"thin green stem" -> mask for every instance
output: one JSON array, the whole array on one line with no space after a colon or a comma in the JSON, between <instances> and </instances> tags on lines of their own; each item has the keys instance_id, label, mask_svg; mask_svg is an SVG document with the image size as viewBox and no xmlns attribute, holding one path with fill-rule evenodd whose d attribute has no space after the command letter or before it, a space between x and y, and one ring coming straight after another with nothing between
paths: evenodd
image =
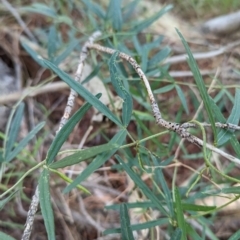
<instances>
[{"instance_id":1,"label":"thin green stem","mask_svg":"<svg viewBox=\"0 0 240 240\"><path fill-rule=\"evenodd\" d=\"M2 194L0 195L0 199L10 192L19 185L21 181L23 181L24 178L32 172L45 164L45 160L41 162L29 170L24 174L23 175L15 184Z\"/></svg>"}]
</instances>

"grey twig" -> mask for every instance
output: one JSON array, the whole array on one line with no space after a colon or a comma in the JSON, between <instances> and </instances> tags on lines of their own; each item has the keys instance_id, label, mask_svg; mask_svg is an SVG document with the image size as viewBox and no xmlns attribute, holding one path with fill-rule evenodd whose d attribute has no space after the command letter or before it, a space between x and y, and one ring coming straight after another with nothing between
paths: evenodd
<instances>
[{"instance_id":1,"label":"grey twig","mask_svg":"<svg viewBox=\"0 0 240 240\"><path fill-rule=\"evenodd\" d=\"M38 185L35 192L35 193L32 199L28 213L24 231L22 238L22 240L28 240L30 237L36 211L37 211L39 202L39 192ZM90 37L88 41L84 45L80 54L80 60L77 71L75 77L75 81L80 81L83 69L83 64L86 59L88 51L88 45L92 43L95 39L101 35L101 33L99 32L94 32ZM56 134L57 134L67 121L71 113L72 109L74 105L74 101L76 96L76 92L75 91L71 89L70 95L68 99L67 106L66 106L64 114L60 123L59 128Z\"/></svg>"},{"instance_id":2,"label":"grey twig","mask_svg":"<svg viewBox=\"0 0 240 240\"><path fill-rule=\"evenodd\" d=\"M27 216L27 218L23 235L22 236L22 240L28 240L30 237L34 220L35 215L37 211L39 202L39 190L37 185L35 192L35 194L33 195L29 210Z\"/></svg>"},{"instance_id":3,"label":"grey twig","mask_svg":"<svg viewBox=\"0 0 240 240\"><path fill-rule=\"evenodd\" d=\"M183 138L196 145L201 147L205 146L203 140L195 136L190 134L187 130L188 127L193 125L186 123L182 125L178 123L170 122L167 121L162 118L158 105L155 99L148 80L141 68L139 64L130 56L124 53L120 52L119 53L119 57L125 60L130 63L144 83L149 97L153 113L154 116L157 124L169 130L173 131L177 133ZM240 164L240 159L228 154L221 150L215 147L210 144L206 143L206 147L211 150L238 164ZM117 51L116 50L96 44L92 44L88 45L89 48L97 50L105 53L112 54ZM217 123L216 122L216 126L221 126L221 128L229 128L233 129L233 125ZM236 130L240 127L236 126L235 128Z\"/></svg>"},{"instance_id":4,"label":"grey twig","mask_svg":"<svg viewBox=\"0 0 240 240\"><path fill-rule=\"evenodd\" d=\"M75 76L75 81L81 82L81 79L83 71L84 63L87 57L88 53L88 45L92 44L95 40L97 38L101 35L101 32L99 31L95 31L90 37L87 42L83 45L82 50L80 54L80 58L79 63ZM77 95L76 91L73 89L71 89L70 95L69 95L67 103L64 114L62 118L60 124L58 132L62 127L63 127L69 118L72 111L73 106Z\"/></svg>"}]
</instances>

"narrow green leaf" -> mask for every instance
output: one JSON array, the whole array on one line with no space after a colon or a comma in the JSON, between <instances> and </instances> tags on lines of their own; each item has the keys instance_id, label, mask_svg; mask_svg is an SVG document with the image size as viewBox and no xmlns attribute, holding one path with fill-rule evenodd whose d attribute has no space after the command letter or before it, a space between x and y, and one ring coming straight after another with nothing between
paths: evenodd
<instances>
[{"instance_id":1,"label":"narrow green leaf","mask_svg":"<svg viewBox=\"0 0 240 240\"><path fill-rule=\"evenodd\" d=\"M134 46L139 56L143 55L142 54L142 47L138 40L137 36L135 34L132 39Z\"/></svg>"},{"instance_id":2,"label":"narrow green leaf","mask_svg":"<svg viewBox=\"0 0 240 240\"><path fill-rule=\"evenodd\" d=\"M126 203L128 208L128 209L133 208L139 208L143 209L148 208L154 208L155 206L152 202L148 201L146 202L138 202L130 203ZM106 204L105 209L120 210L120 205L118 204L114 204L112 205L107 205Z\"/></svg>"},{"instance_id":3,"label":"narrow green leaf","mask_svg":"<svg viewBox=\"0 0 240 240\"><path fill-rule=\"evenodd\" d=\"M16 239L2 232L0 232L0 239L3 240L14 240Z\"/></svg>"},{"instance_id":4,"label":"narrow green leaf","mask_svg":"<svg viewBox=\"0 0 240 240\"><path fill-rule=\"evenodd\" d=\"M99 63L93 70L82 82L83 85L88 82L97 75L103 64L104 63Z\"/></svg>"},{"instance_id":5,"label":"narrow green leaf","mask_svg":"<svg viewBox=\"0 0 240 240\"><path fill-rule=\"evenodd\" d=\"M235 194L240 194L240 187L229 187L221 189L221 193L230 194L230 193Z\"/></svg>"},{"instance_id":6,"label":"narrow green leaf","mask_svg":"<svg viewBox=\"0 0 240 240\"><path fill-rule=\"evenodd\" d=\"M184 94L181 88L179 87L181 86L175 85L175 88L182 104L184 109L187 114L189 114L189 111L186 99Z\"/></svg>"},{"instance_id":7,"label":"narrow green leaf","mask_svg":"<svg viewBox=\"0 0 240 240\"><path fill-rule=\"evenodd\" d=\"M136 8L138 3L139 3L140 0L135 0L131 2L124 6L123 11L123 19L125 23L130 17L131 19L132 15Z\"/></svg>"},{"instance_id":8,"label":"narrow green leaf","mask_svg":"<svg viewBox=\"0 0 240 240\"><path fill-rule=\"evenodd\" d=\"M15 158L19 152L21 152L29 142L30 140L34 138L39 131L44 127L45 123L46 122L41 122L43 123L39 123L34 129L30 131L26 137L19 142L19 143L7 157L6 160L8 162Z\"/></svg>"},{"instance_id":9,"label":"narrow green leaf","mask_svg":"<svg viewBox=\"0 0 240 240\"><path fill-rule=\"evenodd\" d=\"M93 95L85 88L79 83L73 80L69 75L62 71L56 66L54 64L47 60L43 60L46 65L53 71L65 82L81 96L89 103L97 109L104 115L119 126L123 126L122 125L118 118L101 102L98 98Z\"/></svg>"},{"instance_id":10,"label":"narrow green leaf","mask_svg":"<svg viewBox=\"0 0 240 240\"><path fill-rule=\"evenodd\" d=\"M239 159L240 157L240 144L236 136L234 135L233 135L230 140L231 145L236 153L238 157Z\"/></svg>"},{"instance_id":11,"label":"narrow green leaf","mask_svg":"<svg viewBox=\"0 0 240 240\"><path fill-rule=\"evenodd\" d=\"M28 54L32 57L34 61L40 65L41 67L46 68L46 66L43 61L42 57L35 51L33 50L25 40L20 40L20 42L22 46Z\"/></svg>"},{"instance_id":12,"label":"narrow green leaf","mask_svg":"<svg viewBox=\"0 0 240 240\"><path fill-rule=\"evenodd\" d=\"M51 204L50 190L49 185L49 171L46 169L45 168L41 174L39 181L39 193L40 205L42 214L44 221L45 226L47 231L48 239L54 240L55 238L55 229L53 212Z\"/></svg>"},{"instance_id":13,"label":"narrow green leaf","mask_svg":"<svg viewBox=\"0 0 240 240\"><path fill-rule=\"evenodd\" d=\"M169 219L167 218L161 218L161 219L150 221L143 223L131 225L132 232L133 231L140 231L140 230L152 228L158 226L169 224ZM103 232L104 235L119 233L121 233L121 228L111 228L113 229L108 229Z\"/></svg>"},{"instance_id":14,"label":"narrow green leaf","mask_svg":"<svg viewBox=\"0 0 240 240\"><path fill-rule=\"evenodd\" d=\"M199 236L199 234L194 230L196 229L193 229L191 225L187 223L186 224L187 234L190 235L188 236L192 238L190 239L199 240L203 240L203 238Z\"/></svg>"},{"instance_id":15,"label":"narrow green leaf","mask_svg":"<svg viewBox=\"0 0 240 240\"><path fill-rule=\"evenodd\" d=\"M40 3L33 3L32 5L24 7L22 7L18 10L21 11L32 12L41 14L45 16L48 16L54 18L57 16L56 11L55 12L54 8L50 8L50 7L44 4Z\"/></svg>"},{"instance_id":16,"label":"narrow green leaf","mask_svg":"<svg viewBox=\"0 0 240 240\"><path fill-rule=\"evenodd\" d=\"M104 152L119 148L117 144L104 144L98 146L92 147L88 149L84 149L79 151L79 152L73 154L62 159L49 165L49 167L53 169L62 168L73 165L88 159L93 157Z\"/></svg>"},{"instance_id":17,"label":"narrow green leaf","mask_svg":"<svg viewBox=\"0 0 240 240\"><path fill-rule=\"evenodd\" d=\"M133 114L135 117L136 118L138 118L138 120L143 121L153 121L155 120L153 116L151 116L153 115L149 113L136 110L135 111L134 109ZM146 128L148 129L147 126Z\"/></svg>"},{"instance_id":18,"label":"narrow green leaf","mask_svg":"<svg viewBox=\"0 0 240 240\"><path fill-rule=\"evenodd\" d=\"M205 212L206 210L206 212L216 209L216 206L209 206L199 205L184 203L182 203L182 209L185 211L198 211L196 212L200 211Z\"/></svg>"},{"instance_id":19,"label":"narrow green leaf","mask_svg":"<svg viewBox=\"0 0 240 240\"><path fill-rule=\"evenodd\" d=\"M125 127L128 125L131 119L133 105L131 96L127 91L124 86L116 65L116 59L118 55L118 52L115 52L111 57L109 61L109 67L111 79L112 84L113 84L115 90L120 97L124 100L123 105L123 114L122 112L123 123Z\"/></svg>"},{"instance_id":20,"label":"narrow green leaf","mask_svg":"<svg viewBox=\"0 0 240 240\"><path fill-rule=\"evenodd\" d=\"M69 136L72 131L76 125L83 117L86 113L92 106L91 104L87 103L85 103L68 121L57 134L49 148L47 155L46 160L47 165L51 164L59 151L63 144ZM99 98L101 94L99 94L98 93L97 98Z\"/></svg>"},{"instance_id":21,"label":"narrow green leaf","mask_svg":"<svg viewBox=\"0 0 240 240\"><path fill-rule=\"evenodd\" d=\"M167 85L161 88L157 89L153 91L155 93L153 94L158 94L165 93L172 90L173 88L174 90L175 84L170 84L168 85Z\"/></svg>"},{"instance_id":22,"label":"narrow green leaf","mask_svg":"<svg viewBox=\"0 0 240 240\"><path fill-rule=\"evenodd\" d=\"M148 64L148 68L152 68L154 67L166 58L167 58L171 51L172 50L168 47L166 47L164 48L157 53L149 60Z\"/></svg>"},{"instance_id":23,"label":"narrow green leaf","mask_svg":"<svg viewBox=\"0 0 240 240\"><path fill-rule=\"evenodd\" d=\"M115 156L118 161L122 166L129 176L133 181L141 190L145 195L147 197L151 200L162 213L163 214L168 215L166 210L165 209L162 204L156 196L142 180L121 158L120 156L116 155Z\"/></svg>"},{"instance_id":24,"label":"narrow green leaf","mask_svg":"<svg viewBox=\"0 0 240 240\"><path fill-rule=\"evenodd\" d=\"M214 144L217 145L217 132L215 124L215 121L212 109L211 110L211 105L210 98L208 94L203 80L197 64L189 47L186 41L178 29L177 32L180 37L183 44L188 55L188 63L190 68L192 72L197 86L204 104L206 110L208 115L211 126L213 131L214 139Z\"/></svg>"},{"instance_id":25,"label":"narrow green leaf","mask_svg":"<svg viewBox=\"0 0 240 240\"><path fill-rule=\"evenodd\" d=\"M142 31L146 28L149 27L149 26L163 15L168 12L168 11L172 9L173 6L172 5L168 5L164 7L163 7L160 11L151 17L140 22L140 23L138 22L132 29L133 31L137 33Z\"/></svg>"},{"instance_id":26,"label":"narrow green leaf","mask_svg":"<svg viewBox=\"0 0 240 240\"><path fill-rule=\"evenodd\" d=\"M67 58L74 49L75 47L79 45L79 41L80 43L81 39L73 39L75 38L71 39L70 43L68 43L68 44L64 50L59 56L55 58L54 64L58 66L63 60Z\"/></svg>"},{"instance_id":27,"label":"narrow green leaf","mask_svg":"<svg viewBox=\"0 0 240 240\"><path fill-rule=\"evenodd\" d=\"M160 36L153 41L151 41L143 45L146 47L146 48L148 52L154 49L159 47L162 42L164 38L162 35Z\"/></svg>"},{"instance_id":28,"label":"narrow green leaf","mask_svg":"<svg viewBox=\"0 0 240 240\"><path fill-rule=\"evenodd\" d=\"M91 174L108 160L117 150L118 149L115 149L99 155L98 155L76 179L69 185L64 189L63 193L67 193L77 186L81 182L84 180ZM109 142L109 144L116 144L120 146L121 146L126 137L127 133L128 132L124 129L121 129Z\"/></svg>"},{"instance_id":29,"label":"narrow green leaf","mask_svg":"<svg viewBox=\"0 0 240 240\"><path fill-rule=\"evenodd\" d=\"M175 192L174 190L175 198L175 208L176 206L175 211L176 211L178 227L181 229L182 233L181 240L185 240L187 239L186 226L186 225L184 217L183 210L182 206L181 199L179 191L177 187L175 187Z\"/></svg>"},{"instance_id":30,"label":"narrow green leaf","mask_svg":"<svg viewBox=\"0 0 240 240\"><path fill-rule=\"evenodd\" d=\"M172 235L170 239L171 240L181 240L182 238L182 230L179 228L177 228ZM184 239L186 240L188 238Z\"/></svg>"},{"instance_id":31,"label":"narrow green leaf","mask_svg":"<svg viewBox=\"0 0 240 240\"><path fill-rule=\"evenodd\" d=\"M230 240L239 240L240 238L240 230L239 230L233 234L229 239Z\"/></svg>"},{"instance_id":32,"label":"narrow green leaf","mask_svg":"<svg viewBox=\"0 0 240 240\"><path fill-rule=\"evenodd\" d=\"M121 6L122 0L117 0L119 1L114 0L110 0L110 1L107 12L107 18L109 18L112 24L113 29L117 31L120 31L122 27L122 19Z\"/></svg>"},{"instance_id":33,"label":"narrow green leaf","mask_svg":"<svg viewBox=\"0 0 240 240\"><path fill-rule=\"evenodd\" d=\"M5 204L6 204L14 197L17 192L17 191L14 192L9 195L9 196L4 199L0 200L0 210L2 210L4 208Z\"/></svg>"},{"instance_id":34,"label":"narrow green leaf","mask_svg":"<svg viewBox=\"0 0 240 240\"><path fill-rule=\"evenodd\" d=\"M239 107L240 109L240 89L236 89L236 91L234 103L233 108L229 117L227 121L227 123L229 123L237 125L239 124L240 114ZM221 146L227 142L231 137L233 132L232 130L224 130L222 129L218 134L218 145Z\"/></svg>"},{"instance_id":35,"label":"narrow green leaf","mask_svg":"<svg viewBox=\"0 0 240 240\"><path fill-rule=\"evenodd\" d=\"M105 12L103 8L100 6L102 5L100 5L95 2L93 3L92 1L88 0L82 0L82 1L87 7L87 9L94 13L97 16L102 19L105 19Z\"/></svg>"},{"instance_id":36,"label":"narrow green leaf","mask_svg":"<svg viewBox=\"0 0 240 240\"><path fill-rule=\"evenodd\" d=\"M122 239L130 240L134 240L134 239L131 227L130 220L128 214L128 210L126 204L122 203L124 204L121 204L120 209L120 217L121 229L121 233Z\"/></svg>"},{"instance_id":37,"label":"narrow green leaf","mask_svg":"<svg viewBox=\"0 0 240 240\"><path fill-rule=\"evenodd\" d=\"M57 31L55 25L52 25L50 28L48 38L48 57L50 61L54 62L54 60L57 48Z\"/></svg>"},{"instance_id":38,"label":"narrow green leaf","mask_svg":"<svg viewBox=\"0 0 240 240\"><path fill-rule=\"evenodd\" d=\"M9 158L9 156L14 146L14 144L17 140L18 135L20 126L24 111L24 103L20 103L20 104L16 110L16 111L13 118L11 123L10 124L10 128L8 134L7 132L7 137L5 153L5 158L7 162Z\"/></svg>"},{"instance_id":39,"label":"narrow green leaf","mask_svg":"<svg viewBox=\"0 0 240 240\"><path fill-rule=\"evenodd\" d=\"M224 123L226 122L226 120L218 107L213 100L213 99L210 98L211 106L211 108L215 115L218 121ZM239 142L234 134L232 134L230 141L230 142L238 157L240 158L240 146Z\"/></svg>"},{"instance_id":40,"label":"narrow green leaf","mask_svg":"<svg viewBox=\"0 0 240 240\"><path fill-rule=\"evenodd\" d=\"M174 213L173 200L171 192L167 185L167 184L164 177L161 169L160 168L156 168L154 172L155 172L155 179L156 179L159 184L160 182L160 184L162 188L164 193L164 197L170 213L171 218L174 218ZM152 158L154 159L154 165L156 166L158 165L158 161L157 163L156 158Z\"/></svg>"},{"instance_id":41,"label":"narrow green leaf","mask_svg":"<svg viewBox=\"0 0 240 240\"><path fill-rule=\"evenodd\" d=\"M64 174L63 173L53 169L49 168L50 171L55 173L56 174L61 178L68 183L72 183L73 182L71 178L68 177ZM91 195L91 194L86 188L81 185L77 185L76 188L77 188L84 193L87 194Z\"/></svg>"}]
</instances>

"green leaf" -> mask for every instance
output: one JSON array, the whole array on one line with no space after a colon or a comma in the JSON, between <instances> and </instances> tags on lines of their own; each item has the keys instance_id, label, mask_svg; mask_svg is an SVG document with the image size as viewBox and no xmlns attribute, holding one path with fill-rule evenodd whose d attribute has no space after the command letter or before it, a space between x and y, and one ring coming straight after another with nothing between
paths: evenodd
<instances>
[{"instance_id":1,"label":"green leaf","mask_svg":"<svg viewBox=\"0 0 240 240\"><path fill-rule=\"evenodd\" d=\"M240 194L240 187L229 187L221 189L221 191L219 192L227 194L233 193L231 194Z\"/></svg>"},{"instance_id":2,"label":"green leaf","mask_svg":"<svg viewBox=\"0 0 240 240\"><path fill-rule=\"evenodd\" d=\"M211 126L213 131L214 139L214 144L217 145L217 133L213 111L212 112L210 98L208 94L203 80L197 64L195 59L194 58L188 45L181 33L177 30L177 32L180 37L183 44L188 55L188 63L190 68L192 72L197 86L204 104L206 110L208 115Z\"/></svg>"},{"instance_id":3,"label":"green leaf","mask_svg":"<svg viewBox=\"0 0 240 240\"><path fill-rule=\"evenodd\" d=\"M49 148L46 159L46 163L47 165L51 164L59 151L63 144L69 136L72 131L76 125L83 117L86 113L92 106L91 104L87 103L85 103L68 121L61 129L56 136L53 141ZM98 93L97 98L99 98L101 94L99 94Z\"/></svg>"},{"instance_id":4,"label":"green leaf","mask_svg":"<svg viewBox=\"0 0 240 240\"><path fill-rule=\"evenodd\" d=\"M136 110L134 110L133 113L134 117L141 121L153 121L155 120L153 116L151 116L153 115L149 113Z\"/></svg>"},{"instance_id":5,"label":"green leaf","mask_svg":"<svg viewBox=\"0 0 240 240\"><path fill-rule=\"evenodd\" d=\"M69 185L64 189L63 193L67 193L77 186L80 182L84 180L91 174L108 160L117 150L118 149L113 149L115 150L112 150L97 156L77 178ZM125 129L121 129L109 142L109 144L116 144L120 146L126 138L127 132Z\"/></svg>"},{"instance_id":6,"label":"green leaf","mask_svg":"<svg viewBox=\"0 0 240 240\"><path fill-rule=\"evenodd\" d=\"M18 135L20 126L24 111L24 103L20 103L20 104L16 110L16 111L12 120L9 124L10 124L10 128L8 133L6 133L7 135L6 147L5 154L5 158L7 162L9 158L9 156L14 146L14 144L17 140Z\"/></svg>"},{"instance_id":7,"label":"green leaf","mask_svg":"<svg viewBox=\"0 0 240 240\"><path fill-rule=\"evenodd\" d=\"M240 144L236 136L234 135L233 135L230 140L231 145L236 153L238 157L239 159L240 157Z\"/></svg>"},{"instance_id":8,"label":"green leaf","mask_svg":"<svg viewBox=\"0 0 240 240\"><path fill-rule=\"evenodd\" d=\"M55 25L52 25L50 28L48 38L48 57L50 61L54 62L54 60L57 48L57 31Z\"/></svg>"},{"instance_id":9,"label":"green leaf","mask_svg":"<svg viewBox=\"0 0 240 240\"><path fill-rule=\"evenodd\" d=\"M128 214L128 210L126 204L122 203L124 204L121 204L120 209L120 217L121 229L121 233L122 239L130 240L134 240L134 239L131 227L130 220Z\"/></svg>"},{"instance_id":10,"label":"green leaf","mask_svg":"<svg viewBox=\"0 0 240 240\"><path fill-rule=\"evenodd\" d=\"M32 57L34 61L40 65L41 67L46 68L46 66L43 61L43 58L35 51L30 47L28 42L24 40L20 40L20 42L22 46L28 54Z\"/></svg>"},{"instance_id":11,"label":"green leaf","mask_svg":"<svg viewBox=\"0 0 240 240\"><path fill-rule=\"evenodd\" d=\"M146 28L149 27L149 26L163 15L168 12L168 11L172 9L173 6L172 5L168 5L163 8L157 13L151 17L140 22L139 24L139 22L132 28L132 32L133 31L137 33L142 31Z\"/></svg>"},{"instance_id":12,"label":"green leaf","mask_svg":"<svg viewBox=\"0 0 240 240\"><path fill-rule=\"evenodd\" d=\"M156 182L160 183L162 187L164 194L164 198L168 207L170 214L171 218L173 218L175 214L174 213L173 200L171 192L168 187L164 177L161 169L160 168L156 168L154 172L155 172L155 179L157 180ZM158 161L157 163L156 158L153 158L154 162L154 165L156 166L158 165Z\"/></svg>"},{"instance_id":13,"label":"green leaf","mask_svg":"<svg viewBox=\"0 0 240 240\"><path fill-rule=\"evenodd\" d=\"M186 224L187 232L190 238L191 236L191 239L198 240L202 240L203 238L199 236L199 234L194 230L196 229L193 229L191 225L187 223Z\"/></svg>"},{"instance_id":14,"label":"green leaf","mask_svg":"<svg viewBox=\"0 0 240 240\"><path fill-rule=\"evenodd\" d=\"M170 239L171 240L178 240L182 239L181 235L182 237L182 230L179 228L177 228L172 235Z\"/></svg>"},{"instance_id":15,"label":"green leaf","mask_svg":"<svg viewBox=\"0 0 240 240\"><path fill-rule=\"evenodd\" d=\"M113 29L117 31L120 31L122 27L122 19L121 6L122 0L110 0L110 1L107 12L107 18L109 18L112 24Z\"/></svg>"},{"instance_id":16,"label":"green leaf","mask_svg":"<svg viewBox=\"0 0 240 240\"><path fill-rule=\"evenodd\" d=\"M42 15L47 16L54 18L57 16L56 11L53 9L55 8L51 8L44 4L40 3L34 3L30 6L22 7L18 10L21 11L32 12L42 14Z\"/></svg>"},{"instance_id":17,"label":"green leaf","mask_svg":"<svg viewBox=\"0 0 240 240\"><path fill-rule=\"evenodd\" d=\"M131 225L132 232L133 231L139 231L145 229L147 229L162 225L165 225L169 223L169 219L167 218L161 218L161 219L150 221L143 223ZM121 233L121 228L111 228L113 229L108 229L103 232L104 235L119 233Z\"/></svg>"},{"instance_id":18,"label":"green leaf","mask_svg":"<svg viewBox=\"0 0 240 240\"><path fill-rule=\"evenodd\" d=\"M75 47L79 45L79 41L80 43L81 39L72 39L69 44L68 44L64 50L59 56L55 58L54 64L58 66L63 60L67 58L74 49Z\"/></svg>"},{"instance_id":19,"label":"green leaf","mask_svg":"<svg viewBox=\"0 0 240 240\"><path fill-rule=\"evenodd\" d=\"M41 210L43 217L45 226L47 231L48 239L54 240L55 238L55 229L53 212L51 204L50 190L49 185L49 171L46 169L45 168L41 174L39 181L39 197Z\"/></svg>"},{"instance_id":20,"label":"green leaf","mask_svg":"<svg viewBox=\"0 0 240 240\"><path fill-rule=\"evenodd\" d=\"M104 152L114 150L112 149L117 149L119 146L116 144L104 144L98 146L92 147L88 149L84 149L77 152L60 160L49 165L49 167L53 169L62 168L73 165L88 159L93 157Z\"/></svg>"},{"instance_id":21,"label":"green leaf","mask_svg":"<svg viewBox=\"0 0 240 240\"><path fill-rule=\"evenodd\" d=\"M233 234L229 239L230 240L239 240L240 238L240 230L239 230Z\"/></svg>"},{"instance_id":22,"label":"green leaf","mask_svg":"<svg viewBox=\"0 0 240 240\"><path fill-rule=\"evenodd\" d=\"M46 122L42 122L38 124L34 129L30 131L26 137L20 141L18 145L14 148L12 152L10 152L6 159L7 163L8 162L15 158L19 152L21 152L29 142L30 140L34 138L39 131L44 127L45 123Z\"/></svg>"},{"instance_id":23,"label":"green leaf","mask_svg":"<svg viewBox=\"0 0 240 240\"><path fill-rule=\"evenodd\" d=\"M0 200L0 210L2 210L4 208L5 204L9 202L15 195L17 192L17 191L14 192L9 195L9 196L2 200Z\"/></svg>"},{"instance_id":24,"label":"green leaf","mask_svg":"<svg viewBox=\"0 0 240 240\"><path fill-rule=\"evenodd\" d=\"M118 161L122 166L129 176L133 181L141 190L145 195L147 197L152 201L161 212L163 214L167 215L167 212L160 201L157 197L142 180L121 158L120 156L116 155L115 156Z\"/></svg>"},{"instance_id":25,"label":"green leaf","mask_svg":"<svg viewBox=\"0 0 240 240\"><path fill-rule=\"evenodd\" d=\"M111 79L112 84L113 84L115 90L120 97L124 100L123 105L123 114L122 112L123 123L125 127L128 125L131 119L133 105L131 96L127 91L124 86L116 65L116 59L118 55L118 52L115 52L111 57L109 61L109 67Z\"/></svg>"},{"instance_id":26,"label":"green leaf","mask_svg":"<svg viewBox=\"0 0 240 240\"><path fill-rule=\"evenodd\" d=\"M0 232L0 239L3 240L14 240L16 239L2 232Z\"/></svg>"},{"instance_id":27,"label":"green leaf","mask_svg":"<svg viewBox=\"0 0 240 240\"><path fill-rule=\"evenodd\" d=\"M136 8L138 3L139 3L140 0L135 0L131 2L124 6L123 11L123 19L125 23L126 21L127 20L131 17L132 17L132 15Z\"/></svg>"},{"instance_id":28,"label":"green leaf","mask_svg":"<svg viewBox=\"0 0 240 240\"><path fill-rule=\"evenodd\" d=\"M175 88L182 104L184 109L187 114L189 114L188 106L186 100L185 96L181 88L177 85L175 85Z\"/></svg>"},{"instance_id":29,"label":"green leaf","mask_svg":"<svg viewBox=\"0 0 240 240\"><path fill-rule=\"evenodd\" d=\"M102 19L105 19L105 12L103 8L98 4L95 2L96 3L92 3L92 1L88 0L82 0L82 1L87 7L87 9L94 13L97 16Z\"/></svg>"},{"instance_id":30,"label":"green leaf","mask_svg":"<svg viewBox=\"0 0 240 240\"><path fill-rule=\"evenodd\" d=\"M155 93L153 94L158 94L165 93L172 90L173 88L174 90L175 84L170 84L168 85L167 85L161 88L157 89L153 91Z\"/></svg>"},{"instance_id":31,"label":"green leaf","mask_svg":"<svg viewBox=\"0 0 240 240\"><path fill-rule=\"evenodd\" d=\"M162 61L170 54L171 50L169 47L166 47L160 51L153 56L149 61L148 64L148 68L152 68L154 67Z\"/></svg>"},{"instance_id":32,"label":"green leaf","mask_svg":"<svg viewBox=\"0 0 240 240\"><path fill-rule=\"evenodd\" d=\"M79 83L73 80L69 75L62 71L56 66L54 64L47 60L43 60L46 65L53 71L65 82L81 96L89 103L97 109L104 115L119 126L122 126L120 121L98 98L93 95Z\"/></svg>"},{"instance_id":33,"label":"green leaf","mask_svg":"<svg viewBox=\"0 0 240 240\"><path fill-rule=\"evenodd\" d=\"M196 212L200 211L205 212L206 210L206 212L216 209L216 206L209 206L199 205L184 203L182 203L182 209L185 211L198 211Z\"/></svg>"},{"instance_id":34,"label":"green leaf","mask_svg":"<svg viewBox=\"0 0 240 240\"><path fill-rule=\"evenodd\" d=\"M239 112L240 104L240 89L236 89L236 91L234 103L233 108L229 117L227 121L227 123L229 123L233 124L238 125L240 117L240 110ZM233 131L231 130L224 130L222 129L218 134L218 146L222 146L224 144L231 138Z\"/></svg>"},{"instance_id":35,"label":"green leaf","mask_svg":"<svg viewBox=\"0 0 240 240\"><path fill-rule=\"evenodd\" d=\"M97 65L93 70L82 82L83 85L88 82L94 77L97 75L103 64L104 63L101 63Z\"/></svg>"},{"instance_id":36,"label":"green leaf","mask_svg":"<svg viewBox=\"0 0 240 240\"><path fill-rule=\"evenodd\" d=\"M211 108L215 115L218 121L224 123L226 122L226 120L218 107L213 100L213 99L210 98L211 106ZM239 142L236 137L236 136L232 134L232 136L230 140L230 142L233 148L237 154L237 155L240 159L240 146Z\"/></svg>"},{"instance_id":37,"label":"green leaf","mask_svg":"<svg viewBox=\"0 0 240 240\"><path fill-rule=\"evenodd\" d=\"M182 233L181 240L185 240L187 239L186 226L185 220L184 217L183 210L182 206L181 199L179 191L177 187L176 186L174 190L175 198L175 208L176 206L175 211L176 211L178 227L181 229Z\"/></svg>"},{"instance_id":38,"label":"green leaf","mask_svg":"<svg viewBox=\"0 0 240 240\"><path fill-rule=\"evenodd\" d=\"M146 202L142 202L126 203L126 204L128 208L128 209L133 208L143 208L141 209L148 208L154 208L155 206L152 202L148 201ZM107 205L106 204L105 209L120 210L120 205L118 204L114 204L112 205Z\"/></svg>"}]
</instances>

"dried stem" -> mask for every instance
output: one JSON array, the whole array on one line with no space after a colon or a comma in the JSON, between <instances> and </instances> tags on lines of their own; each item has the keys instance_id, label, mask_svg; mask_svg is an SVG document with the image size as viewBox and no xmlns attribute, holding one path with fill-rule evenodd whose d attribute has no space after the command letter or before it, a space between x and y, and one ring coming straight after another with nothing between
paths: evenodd
<instances>
[{"instance_id":1,"label":"dried stem","mask_svg":"<svg viewBox=\"0 0 240 240\"><path fill-rule=\"evenodd\" d=\"M181 125L177 123L165 121L162 117L160 111L155 99L148 80L144 73L136 61L130 56L124 53L120 52L119 53L119 57L125 60L130 63L144 83L150 100L153 113L154 116L157 124L167 129L175 132L179 134L182 138L187 140L192 143L200 147L204 147L204 142L199 138L190 134L187 130L187 128L195 126L194 124L190 123L185 123ZM240 164L240 159L234 157L234 156L230 155L215 147L210 144L206 143L206 147L211 150L238 164ZM113 49L96 44L92 43L87 46L91 49L94 49L98 51L110 54L112 54L117 51ZM239 127L232 124L228 124L216 123L216 126L219 127L226 129L226 128L235 129L233 130L239 129Z\"/></svg>"},{"instance_id":2,"label":"dried stem","mask_svg":"<svg viewBox=\"0 0 240 240\"><path fill-rule=\"evenodd\" d=\"M75 81L81 82L82 72L83 74L84 61L86 60L88 52L88 45L92 44L95 40L97 38L101 35L101 32L98 31L93 33L85 44L83 45L82 50L80 54L80 58L79 63L75 76ZM69 95L65 111L61 120L58 131L65 125L69 118L72 111L77 93L75 90L71 89L70 95Z\"/></svg>"},{"instance_id":3,"label":"dried stem","mask_svg":"<svg viewBox=\"0 0 240 240\"><path fill-rule=\"evenodd\" d=\"M30 205L29 210L27 214L27 218L23 235L22 236L22 240L28 240L30 237L34 220L36 212L37 212L39 201L39 190L37 185L35 192L35 193L32 198L31 204Z\"/></svg>"},{"instance_id":4,"label":"dried stem","mask_svg":"<svg viewBox=\"0 0 240 240\"><path fill-rule=\"evenodd\" d=\"M24 231L22 238L22 240L28 240L30 237L34 220L34 217L36 212L38 208L39 200L39 192L38 185L35 191L35 193L32 198L32 199L28 213ZM88 45L93 43L94 40L101 35L101 32L97 31L90 36L88 41L84 44L82 50L80 54L80 58L78 68L75 75L75 81L79 81L80 82L82 74L84 63L87 57L88 49ZM64 114L59 125L59 130L55 133L57 134L60 130L66 123L72 111L73 105L74 107L75 98L77 94L72 88L71 90L65 110Z\"/></svg>"}]
</instances>

